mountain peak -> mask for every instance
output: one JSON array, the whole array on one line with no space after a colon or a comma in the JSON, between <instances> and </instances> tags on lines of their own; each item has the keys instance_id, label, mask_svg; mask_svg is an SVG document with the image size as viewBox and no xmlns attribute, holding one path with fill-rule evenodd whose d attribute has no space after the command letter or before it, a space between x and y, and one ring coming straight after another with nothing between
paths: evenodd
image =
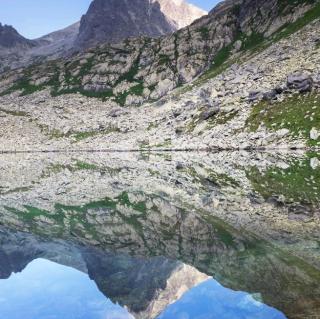
<instances>
[{"instance_id":1,"label":"mountain peak","mask_svg":"<svg viewBox=\"0 0 320 319\"><path fill-rule=\"evenodd\" d=\"M32 41L25 38L21 35L18 33L16 29L9 25L4 25L0 22L0 47L3 47L7 49L10 49L18 47L21 48L26 47L30 47L34 46Z\"/></svg>"},{"instance_id":2,"label":"mountain peak","mask_svg":"<svg viewBox=\"0 0 320 319\"><path fill-rule=\"evenodd\" d=\"M107 0L94 0L91 4L88 11L81 19L79 34L77 40L77 45L81 47L90 47L105 42L115 43L127 38L142 36L158 37L167 34L169 34L191 23L196 19L206 14L206 12L191 5L182 0Z\"/></svg>"},{"instance_id":3,"label":"mountain peak","mask_svg":"<svg viewBox=\"0 0 320 319\"><path fill-rule=\"evenodd\" d=\"M191 4L190 4L183 0L152 0L155 2L159 2L161 10L174 24L176 29L180 29L189 25L195 20L202 16L207 14L207 11L201 9Z\"/></svg>"}]
</instances>

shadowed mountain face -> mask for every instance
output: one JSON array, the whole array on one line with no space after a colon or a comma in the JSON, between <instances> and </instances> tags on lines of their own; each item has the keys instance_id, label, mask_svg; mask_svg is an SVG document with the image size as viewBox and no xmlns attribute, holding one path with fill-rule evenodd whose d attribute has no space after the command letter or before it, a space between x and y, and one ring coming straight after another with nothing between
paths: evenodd
<instances>
[{"instance_id":1,"label":"shadowed mountain face","mask_svg":"<svg viewBox=\"0 0 320 319\"><path fill-rule=\"evenodd\" d=\"M23 49L30 48L35 45L32 41L25 38L16 31L12 26L4 25L3 26L0 22L0 48L11 49Z\"/></svg>"},{"instance_id":2,"label":"shadowed mountain face","mask_svg":"<svg viewBox=\"0 0 320 319\"><path fill-rule=\"evenodd\" d=\"M81 47L91 47L103 42L117 43L124 39L131 37L145 36L156 37L170 33L176 30L161 10L161 8L158 2L151 2L148 0L94 0L91 4L87 14L83 16L81 20L79 33L76 44Z\"/></svg>"},{"instance_id":3,"label":"shadowed mountain face","mask_svg":"<svg viewBox=\"0 0 320 319\"><path fill-rule=\"evenodd\" d=\"M290 318L310 318L319 312L320 281L318 244L319 240L319 192L317 186L319 175L314 154L273 155L240 153L234 154L168 154L160 156L127 154L73 154L71 159L68 155L3 155L0 160L1 180L0 212L1 222L12 230L3 229L0 238L0 261L1 277L6 278L14 271L20 271L34 258L45 258L76 268L89 274L101 291L114 301L126 306L139 318L155 318L167 305L181 296L181 286L186 290L211 276L227 287L255 294L265 303L282 311Z\"/></svg>"}]
</instances>

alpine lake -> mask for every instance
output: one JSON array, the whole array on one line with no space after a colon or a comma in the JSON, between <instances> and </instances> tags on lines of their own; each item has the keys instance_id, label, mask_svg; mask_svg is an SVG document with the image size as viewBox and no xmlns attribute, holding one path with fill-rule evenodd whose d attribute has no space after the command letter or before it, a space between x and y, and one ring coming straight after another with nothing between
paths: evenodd
<instances>
[{"instance_id":1,"label":"alpine lake","mask_svg":"<svg viewBox=\"0 0 320 319\"><path fill-rule=\"evenodd\" d=\"M217 319L320 319L320 154L300 151L262 153L240 152L139 152L25 153L0 155L0 319Z\"/></svg>"}]
</instances>

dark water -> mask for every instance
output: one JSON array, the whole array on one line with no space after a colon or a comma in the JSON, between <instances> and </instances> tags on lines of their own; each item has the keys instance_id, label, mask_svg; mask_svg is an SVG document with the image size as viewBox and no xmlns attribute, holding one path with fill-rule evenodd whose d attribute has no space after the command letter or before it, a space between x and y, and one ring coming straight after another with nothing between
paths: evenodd
<instances>
[{"instance_id":1,"label":"dark water","mask_svg":"<svg viewBox=\"0 0 320 319\"><path fill-rule=\"evenodd\" d=\"M83 154L25 154L0 156L0 318L50 319L55 318L115 319L130 318L227 319L240 318L251 319L320 318L320 215L319 211L320 191L320 164L318 154L312 153L269 154L245 153L221 153L109 154L105 153Z\"/></svg>"}]
</instances>

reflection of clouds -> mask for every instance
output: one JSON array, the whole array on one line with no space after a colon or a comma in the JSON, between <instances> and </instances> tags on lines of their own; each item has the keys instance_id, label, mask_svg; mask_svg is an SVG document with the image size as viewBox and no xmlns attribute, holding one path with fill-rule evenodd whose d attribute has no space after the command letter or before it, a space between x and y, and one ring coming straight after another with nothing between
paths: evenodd
<instances>
[{"instance_id":1,"label":"reflection of clouds","mask_svg":"<svg viewBox=\"0 0 320 319\"><path fill-rule=\"evenodd\" d=\"M60 265L50 261L42 259L35 259L20 273L11 275L9 279L4 280L0 280L0 318L21 319L45 319L68 318L103 319L135 319L129 312L117 304L113 304L111 300L107 299L98 289L94 281L90 280L88 275L72 268Z\"/></svg>"},{"instance_id":2,"label":"reflection of clouds","mask_svg":"<svg viewBox=\"0 0 320 319\"><path fill-rule=\"evenodd\" d=\"M232 290L224 287L213 279L210 279L191 289L176 302L168 307L157 319L232 319L237 319L241 318L250 319L285 319L285 316L281 312L262 303L256 300L250 295L244 292Z\"/></svg>"}]
</instances>

